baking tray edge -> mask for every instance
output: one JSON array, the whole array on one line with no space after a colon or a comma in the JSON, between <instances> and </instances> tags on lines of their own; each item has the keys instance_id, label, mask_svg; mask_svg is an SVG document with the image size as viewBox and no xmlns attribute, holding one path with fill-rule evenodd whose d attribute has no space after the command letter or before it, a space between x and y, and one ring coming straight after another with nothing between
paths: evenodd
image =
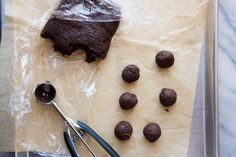
<instances>
[{"instance_id":1,"label":"baking tray edge","mask_svg":"<svg viewBox=\"0 0 236 157\"><path fill-rule=\"evenodd\" d=\"M208 13L207 18L206 35L205 44L205 59L204 63L205 71L204 77L205 77L204 87L205 91L204 96L205 94L204 103L204 120L205 124L204 129L204 139L205 139L204 143L205 157L219 157L219 128L218 123L219 125L218 114L219 110L218 109L218 0L210 0L209 3Z\"/></svg>"}]
</instances>

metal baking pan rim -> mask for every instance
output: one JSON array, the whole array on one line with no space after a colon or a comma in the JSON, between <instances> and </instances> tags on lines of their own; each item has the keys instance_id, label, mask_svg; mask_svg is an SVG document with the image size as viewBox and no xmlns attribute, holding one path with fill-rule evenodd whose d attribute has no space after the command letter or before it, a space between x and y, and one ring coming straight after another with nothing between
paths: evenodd
<instances>
[{"instance_id":1,"label":"metal baking pan rim","mask_svg":"<svg viewBox=\"0 0 236 157\"><path fill-rule=\"evenodd\" d=\"M218 93L218 0L210 0L209 3L208 13L207 18L206 35L205 42L205 57L204 66L205 70L204 77L204 93L205 91L204 96L205 96L204 101L204 137L204 156L207 157L219 157L220 152L219 145L219 122Z\"/></svg>"}]
</instances>

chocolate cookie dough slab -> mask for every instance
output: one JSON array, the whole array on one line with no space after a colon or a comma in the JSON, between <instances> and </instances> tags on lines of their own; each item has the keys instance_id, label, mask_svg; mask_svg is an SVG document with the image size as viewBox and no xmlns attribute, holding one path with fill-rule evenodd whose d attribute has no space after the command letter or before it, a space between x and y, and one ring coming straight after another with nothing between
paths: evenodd
<instances>
[{"instance_id":1,"label":"chocolate cookie dough slab","mask_svg":"<svg viewBox=\"0 0 236 157\"><path fill-rule=\"evenodd\" d=\"M41 34L41 37L51 39L54 43L54 47L55 51L60 51L64 55L70 55L74 52L79 49L84 49L86 52L86 61L89 62L95 61L97 57L105 58L109 49L110 44L112 37L115 33L119 25L120 17L120 11L119 6L109 1L104 1L91 0L87 1L81 0L61 0L59 5L51 17L45 25L43 30Z\"/></svg>"},{"instance_id":2,"label":"chocolate cookie dough slab","mask_svg":"<svg viewBox=\"0 0 236 157\"><path fill-rule=\"evenodd\" d=\"M164 1L158 0L115 1L121 6L122 19L118 30L114 37L106 60L89 64L85 63L83 54L74 54L68 58L54 52L52 43L40 38L40 33L49 16L52 8L58 2L53 0L49 2L43 1L39 2L28 0L11 1L14 5L12 9L8 11L8 15L14 17L14 23L18 28L15 41L16 69L15 89L17 89L15 97L16 101L11 104L12 113L17 119L16 144L17 150L31 150L67 153L63 138L64 124L52 108L39 106L33 97L32 91L38 83L48 80L52 82L57 88L58 93L57 100L64 112L75 120L79 119L87 123L103 137L124 157L144 156L148 153L150 157L163 156L187 156L187 151L195 90L202 36L204 30L207 1L203 0L182 0L177 3L173 0ZM162 88L172 88L178 93L178 99L175 105L166 112L159 102L158 97ZM114 137L114 128L117 123L123 120L130 122L133 127L133 134L129 141L121 142ZM156 53L162 50L167 50L173 52L175 56L175 65L168 69L159 69L155 62ZM148 143L143 136L143 127L150 122L155 122L159 124L162 130L162 135L156 143ZM132 84L125 83L121 77L122 68L130 64L137 64L140 69L140 77L138 81ZM126 91L136 94L139 99L137 106L131 111L121 110L119 104L119 96ZM94 149L98 156L107 156L104 152L88 137L88 142ZM79 147L81 156L87 156L86 148Z\"/></svg>"}]
</instances>

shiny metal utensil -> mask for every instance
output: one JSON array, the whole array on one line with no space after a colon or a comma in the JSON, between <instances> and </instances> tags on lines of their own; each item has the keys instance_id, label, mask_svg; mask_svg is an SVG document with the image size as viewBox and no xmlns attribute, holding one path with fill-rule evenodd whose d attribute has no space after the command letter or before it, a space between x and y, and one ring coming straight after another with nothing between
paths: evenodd
<instances>
[{"instance_id":1,"label":"shiny metal utensil","mask_svg":"<svg viewBox=\"0 0 236 157\"><path fill-rule=\"evenodd\" d=\"M54 107L66 123L67 127L66 133L65 131L64 134L64 138L69 151L71 153L72 157L79 157L79 156L75 147L73 143L73 140L80 139L89 151L94 157L96 156L95 154L83 138L82 134L85 132L87 133L99 143L110 156L115 157L119 157L118 153L104 140L94 131L88 126L84 123L80 121L76 122L66 116L62 111L57 104L55 100L56 96L56 90L54 86L49 82L45 82L37 86L34 93L37 100L39 102L42 104L49 105L53 105ZM75 134L76 135L72 137L72 135L70 131L70 127Z\"/></svg>"},{"instance_id":2,"label":"shiny metal utensil","mask_svg":"<svg viewBox=\"0 0 236 157\"><path fill-rule=\"evenodd\" d=\"M56 96L56 90L53 85L52 85L48 82L38 85L35 91L35 96L37 100L38 101L43 104L49 105L53 105L54 107L63 119L71 128L80 139L86 147L91 153L94 157L96 156L95 154L84 140L81 134L81 133L78 132L75 127L71 120L65 116L65 115L58 106L54 100L55 100Z\"/></svg>"}]
</instances>

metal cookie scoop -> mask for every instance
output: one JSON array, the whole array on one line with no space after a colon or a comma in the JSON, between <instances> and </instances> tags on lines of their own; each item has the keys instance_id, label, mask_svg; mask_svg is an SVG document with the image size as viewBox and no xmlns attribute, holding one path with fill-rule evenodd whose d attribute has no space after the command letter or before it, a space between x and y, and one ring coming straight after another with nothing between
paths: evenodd
<instances>
[{"instance_id":1,"label":"metal cookie scoop","mask_svg":"<svg viewBox=\"0 0 236 157\"><path fill-rule=\"evenodd\" d=\"M66 133L65 131L64 134L64 138L69 151L71 153L72 157L79 157L79 156L73 142L73 140L80 139L82 142L94 157L96 156L95 154L83 138L82 134L85 132L87 133L99 143L107 152L111 157L119 157L119 154L102 138L94 131L88 126L84 123L80 121L75 122L71 119L65 116L65 115L58 106L55 101L56 95L56 90L54 86L49 82L45 82L37 86L34 93L36 98L39 103L46 105L53 105L54 107L61 116L66 123L67 127ZM71 135L70 128L76 134L73 138Z\"/></svg>"}]
</instances>

